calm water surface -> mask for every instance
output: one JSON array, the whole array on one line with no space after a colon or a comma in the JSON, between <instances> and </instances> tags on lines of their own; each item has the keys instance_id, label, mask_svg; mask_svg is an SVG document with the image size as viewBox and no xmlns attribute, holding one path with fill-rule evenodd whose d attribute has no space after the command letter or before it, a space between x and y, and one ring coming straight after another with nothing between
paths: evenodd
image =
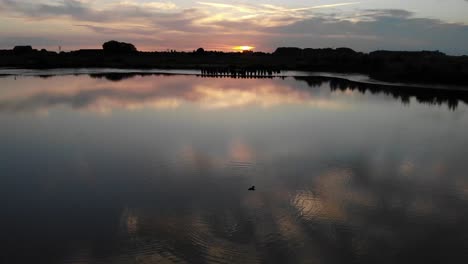
<instances>
[{"instance_id":1,"label":"calm water surface","mask_svg":"<svg viewBox=\"0 0 468 264\"><path fill-rule=\"evenodd\" d=\"M348 83L323 79L251 79L205 78L193 76L79 76L0 78L0 263L385 263L468 263L468 101L461 95L422 94L365 87ZM246 191L252 184L258 188L255 192Z\"/></svg>"}]
</instances>

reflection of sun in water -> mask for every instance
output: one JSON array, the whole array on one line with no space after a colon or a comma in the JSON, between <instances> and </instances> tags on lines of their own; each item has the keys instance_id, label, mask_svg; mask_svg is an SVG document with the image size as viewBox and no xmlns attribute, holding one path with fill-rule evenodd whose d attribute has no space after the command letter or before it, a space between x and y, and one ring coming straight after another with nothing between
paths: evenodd
<instances>
[{"instance_id":1,"label":"reflection of sun in water","mask_svg":"<svg viewBox=\"0 0 468 264\"><path fill-rule=\"evenodd\" d=\"M250 46L237 46L233 47L234 50L239 51L250 51L254 49L256 47Z\"/></svg>"}]
</instances>

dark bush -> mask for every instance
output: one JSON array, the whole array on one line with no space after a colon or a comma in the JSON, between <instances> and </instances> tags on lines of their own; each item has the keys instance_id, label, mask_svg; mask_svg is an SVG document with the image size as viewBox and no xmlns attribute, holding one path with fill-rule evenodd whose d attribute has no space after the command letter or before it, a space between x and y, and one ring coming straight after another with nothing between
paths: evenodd
<instances>
[{"instance_id":1,"label":"dark bush","mask_svg":"<svg viewBox=\"0 0 468 264\"><path fill-rule=\"evenodd\" d=\"M112 40L113 41L109 41L103 44L103 49L105 52L114 53L133 53L137 52L137 51L136 47L132 44L128 43L120 42Z\"/></svg>"},{"instance_id":2,"label":"dark bush","mask_svg":"<svg viewBox=\"0 0 468 264\"><path fill-rule=\"evenodd\" d=\"M29 53L33 51L33 48L30 46L16 46L13 48L13 52L16 54L22 54Z\"/></svg>"}]
</instances>

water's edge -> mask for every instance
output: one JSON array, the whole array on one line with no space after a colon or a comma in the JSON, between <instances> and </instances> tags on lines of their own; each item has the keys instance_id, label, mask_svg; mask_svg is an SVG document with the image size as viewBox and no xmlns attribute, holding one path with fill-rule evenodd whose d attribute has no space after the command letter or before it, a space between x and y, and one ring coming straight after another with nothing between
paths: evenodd
<instances>
[{"instance_id":1,"label":"water's edge","mask_svg":"<svg viewBox=\"0 0 468 264\"><path fill-rule=\"evenodd\" d=\"M16 76L17 77L27 76L48 77L73 75L114 74L149 75L189 75L202 76L200 70L172 69L148 69L144 70L140 69L128 69L106 68L78 68L44 69L27 69L5 68L0 68L0 77ZM390 82L381 81L373 79L366 75L361 74L347 73L319 72L295 71L283 71L279 74L274 76L256 77L257 78L271 78L304 77L323 77L331 79L344 80L362 84L378 85L398 88L407 87L424 89L445 90L468 91L468 87L455 85L428 84L412 83Z\"/></svg>"}]
</instances>

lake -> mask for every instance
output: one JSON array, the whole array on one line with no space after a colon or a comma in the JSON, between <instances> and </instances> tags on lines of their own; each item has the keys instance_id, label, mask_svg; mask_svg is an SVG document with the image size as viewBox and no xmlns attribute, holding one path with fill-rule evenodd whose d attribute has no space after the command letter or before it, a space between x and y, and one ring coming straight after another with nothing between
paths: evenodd
<instances>
[{"instance_id":1,"label":"lake","mask_svg":"<svg viewBox=\"0 0 468 264\"><path fill-rule=\"evenodd\" d=\"M468 256L468 97L466 92L396 88L368 85L343 80L315 77L265 78L261 79L205 78L193 75L149 74L103 74L52 76L4 76L0 78L0 263L360 263L466 263ZM247 191L253 185L257 186L255 191Z\"/></svg>"}]
</instances>

